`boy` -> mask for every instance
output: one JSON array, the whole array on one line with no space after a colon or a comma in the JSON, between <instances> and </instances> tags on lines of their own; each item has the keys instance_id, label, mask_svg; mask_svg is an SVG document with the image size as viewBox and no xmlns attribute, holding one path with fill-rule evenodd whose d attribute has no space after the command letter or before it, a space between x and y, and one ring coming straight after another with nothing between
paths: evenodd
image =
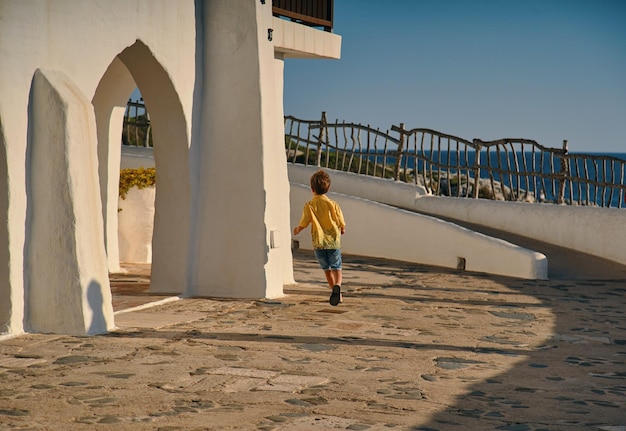
<instances>
[{"instance_id":1,"label":"boy","mask_svg":"<svg viewBox=\"0 0 626 431\"><path fill-rule=\"evenodd\" d=\"M342 298L341 292L342 276L342 263L340 247L340 236L345 233L345 223L341 209L337 203L326 196L331 184L330 176L325 172L319 169L310 179L311 191L314 197L304 205L302 216L298 226L293 230L295 236L311 224L311 235L315 254L325 274L327 282L332 290L329 302L334 306L338 305Z\"/></svg>"}]
</instances>

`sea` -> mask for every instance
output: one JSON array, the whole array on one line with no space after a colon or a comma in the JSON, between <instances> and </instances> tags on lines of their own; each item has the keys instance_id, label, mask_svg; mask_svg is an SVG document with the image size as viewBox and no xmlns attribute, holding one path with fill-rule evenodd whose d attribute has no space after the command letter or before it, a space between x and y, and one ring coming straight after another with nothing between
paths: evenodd
<instances>
[{"instance_id":1,"label":"sea","mask_svg":"<svg viewBox=\"0 0 626 431\"><path fill-rule=\"evenodd\" d=\"M626 153L608 152L606 153L568 153L570 175L574 180L565 183L565 201L570 202L581 202L582 204L626 208ZM561 160L558 156L548 157L546 153L518 152L490 152L482 151L480 155L480 177L484 179L492 179L515 189L528 190L545 201L556 201L558 192L558 177L554 175L551 179L532 174L556 174L561 173ZM457 158L460 158L460 166L473 166L476 159L476 151L440 151L426 151L422 154L418 153L417 157L409 157L401 163L409 169L414 169L416 161L418 172L433 170L448 171L452 174L456 174ZM520 172L520 175L510 175L509 171ZM461 174L467 174L467 169L461 168ZM382 158L377 157L377 163L382 163ZM607 184L616 186L610 188ZM580 181L574 179L580 177Z\"/></svg>"}]
</instances>

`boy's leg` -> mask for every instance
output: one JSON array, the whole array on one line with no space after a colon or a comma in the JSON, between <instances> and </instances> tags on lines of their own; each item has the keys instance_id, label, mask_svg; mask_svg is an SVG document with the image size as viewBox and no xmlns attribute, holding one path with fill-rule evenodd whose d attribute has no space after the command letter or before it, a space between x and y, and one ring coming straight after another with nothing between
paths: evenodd
<instances>
[{"instance_id":1,"label":"boy's leg","mask_svg":"<svg viewBox=\"0 0 626 431\"><path fill-rule=\"evenodd\" d=\"M336 284L334 281L335 278L334 277L333 270L324 270L324 272L325 276L330 288L332 289L332 287Z\"/></svg>"},{"instance_id":2,"label":"boy's leg","mask_svg":"<svg viewBox=\"0 0 626 431\"><path fill-rule=\"evenodd\" d=\"M343 296L341 291L342 279L342 274L341 263L342 265L341 251L338 249L333 251L333 261L331 267L332 276L333 280L333 288L332 286L333 293L330 300L331 305L337 305L343 301Z\"/></svg>"},{"instance_id":3,"label":"boy's leg","mask_svg":"<svg viewBox=\"0 0 626 431\"><path fill-rule=\"evenodd\" d=\"M342 272L341 268L336 270L332 270L333 284L333 286L336 285L342 286ZM344 294L340 293L340 298L339 302L343 302L343 295Z\"/></svg>"},{"instance_id":4,"label":"boy's leg","mask_svg":"<svg viewBox=\"0 0 626 431\"><path fill-rule=\"evenodd\" d=\"M336 285L342 285L342 270L340 269L334 269L330 271L332 272L331 276L333 280L333 286Z\"/></svg>"}]
</instances>

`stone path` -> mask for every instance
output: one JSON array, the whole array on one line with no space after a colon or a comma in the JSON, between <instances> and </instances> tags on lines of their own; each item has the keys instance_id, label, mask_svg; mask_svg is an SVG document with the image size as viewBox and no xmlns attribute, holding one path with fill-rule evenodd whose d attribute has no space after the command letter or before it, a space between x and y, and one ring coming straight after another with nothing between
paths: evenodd
<instances>
[{"instance_id":1,"label":"stone path","mask_svg":"<svg viewBox=\"0 0 626 431\"><path fill-rule=\"evenodd\" d=\"M624 431L626 422L626 279L531 281L467 273L377 259L345 256L344 303L331 308L321 273L310 252L296 251L293 258L298 285L286 288L287 296L278 300L242 301L199 299L182 299L117 315L118 330L104 336L84 337L30 334L0 342L0 430L307 430L504 430L508 431L571 430ZM119 308L136 306L142 295L124 297L119 289L115 297Z\"/></svg>"}]
</instances>

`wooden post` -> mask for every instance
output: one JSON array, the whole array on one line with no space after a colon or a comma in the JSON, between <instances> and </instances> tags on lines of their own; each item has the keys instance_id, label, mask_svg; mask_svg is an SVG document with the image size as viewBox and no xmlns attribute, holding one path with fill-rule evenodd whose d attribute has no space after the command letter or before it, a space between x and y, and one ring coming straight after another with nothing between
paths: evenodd
<instances>
[{"instance_id":1,"label":"wooden post","mask_svg":"<svg viewBox=\"0 0 626 431\"><path fill-rule=\"evenodd\" d=\"M150 147L151 124L147 109L145 109L146 121L146 127L145 142L144 147Z\"/></svg>"},{"instance_id":2,"label":"wooden post","mask_svg":"<svg viewBox=\"0 0 626 431\"><path fill-rule=\"evenodd\" d=\"M558 204L563 204L565 200L564 199L565 193L566 177L568 177L569 165L565 157L563 156L567 155L568 149L567 150L568 145L568 141L564 139L563 144L563 153L561 157L560 166L560 170L559 187L557 201Z\"/></svg>"},{"instance_id":3,"label":"wooden post","mask_svg":"<svg viewBox=\"0 0 626 431\"><path fill-rule=\"evenodd\" d=\"M326 128L327 120L325 111L322 111L322 116L320 122L320 132L317 145L317 158L316 163L317 167L321 167L322 144L325 140L326 134Z\"/></svg>"},{"instance_id":4,"label":"wooden post","mask_svg":"<svg viewBox=\"0 0 626 431\"><path fill-rule=\"evenodd\" d=\"M404 123L400 123L400 126L398 130L400 134L399 141L396 158L395 157L394 172L394 180L399 181L401 161L402 155L404 149L405 137Z\"/></svg>"},{"instance_id":5,"label":"wooden post","mask_svg":"<svg viewBox=\"0 0 626 431\"><path fill-rule=\"evenodd\" d=\"M137 102L134 106L135 109L134 120L135 144L133 145L138 146L139 146L138 133L138 104Z\"/></svg>"},{"instance_id":6,"label":"wooden post","mask_svg":"<svg viewBox=\"0 0 626 431\"><path fill-rule=\"evenodd\" d=\"M479 196L480 178L480 155L482 147L477 139L474 139L473 143L474 143L475 154L474 167L473 172L474 170L474 185L472 197L476 200Z\"/></svg>"}]
</instances>

